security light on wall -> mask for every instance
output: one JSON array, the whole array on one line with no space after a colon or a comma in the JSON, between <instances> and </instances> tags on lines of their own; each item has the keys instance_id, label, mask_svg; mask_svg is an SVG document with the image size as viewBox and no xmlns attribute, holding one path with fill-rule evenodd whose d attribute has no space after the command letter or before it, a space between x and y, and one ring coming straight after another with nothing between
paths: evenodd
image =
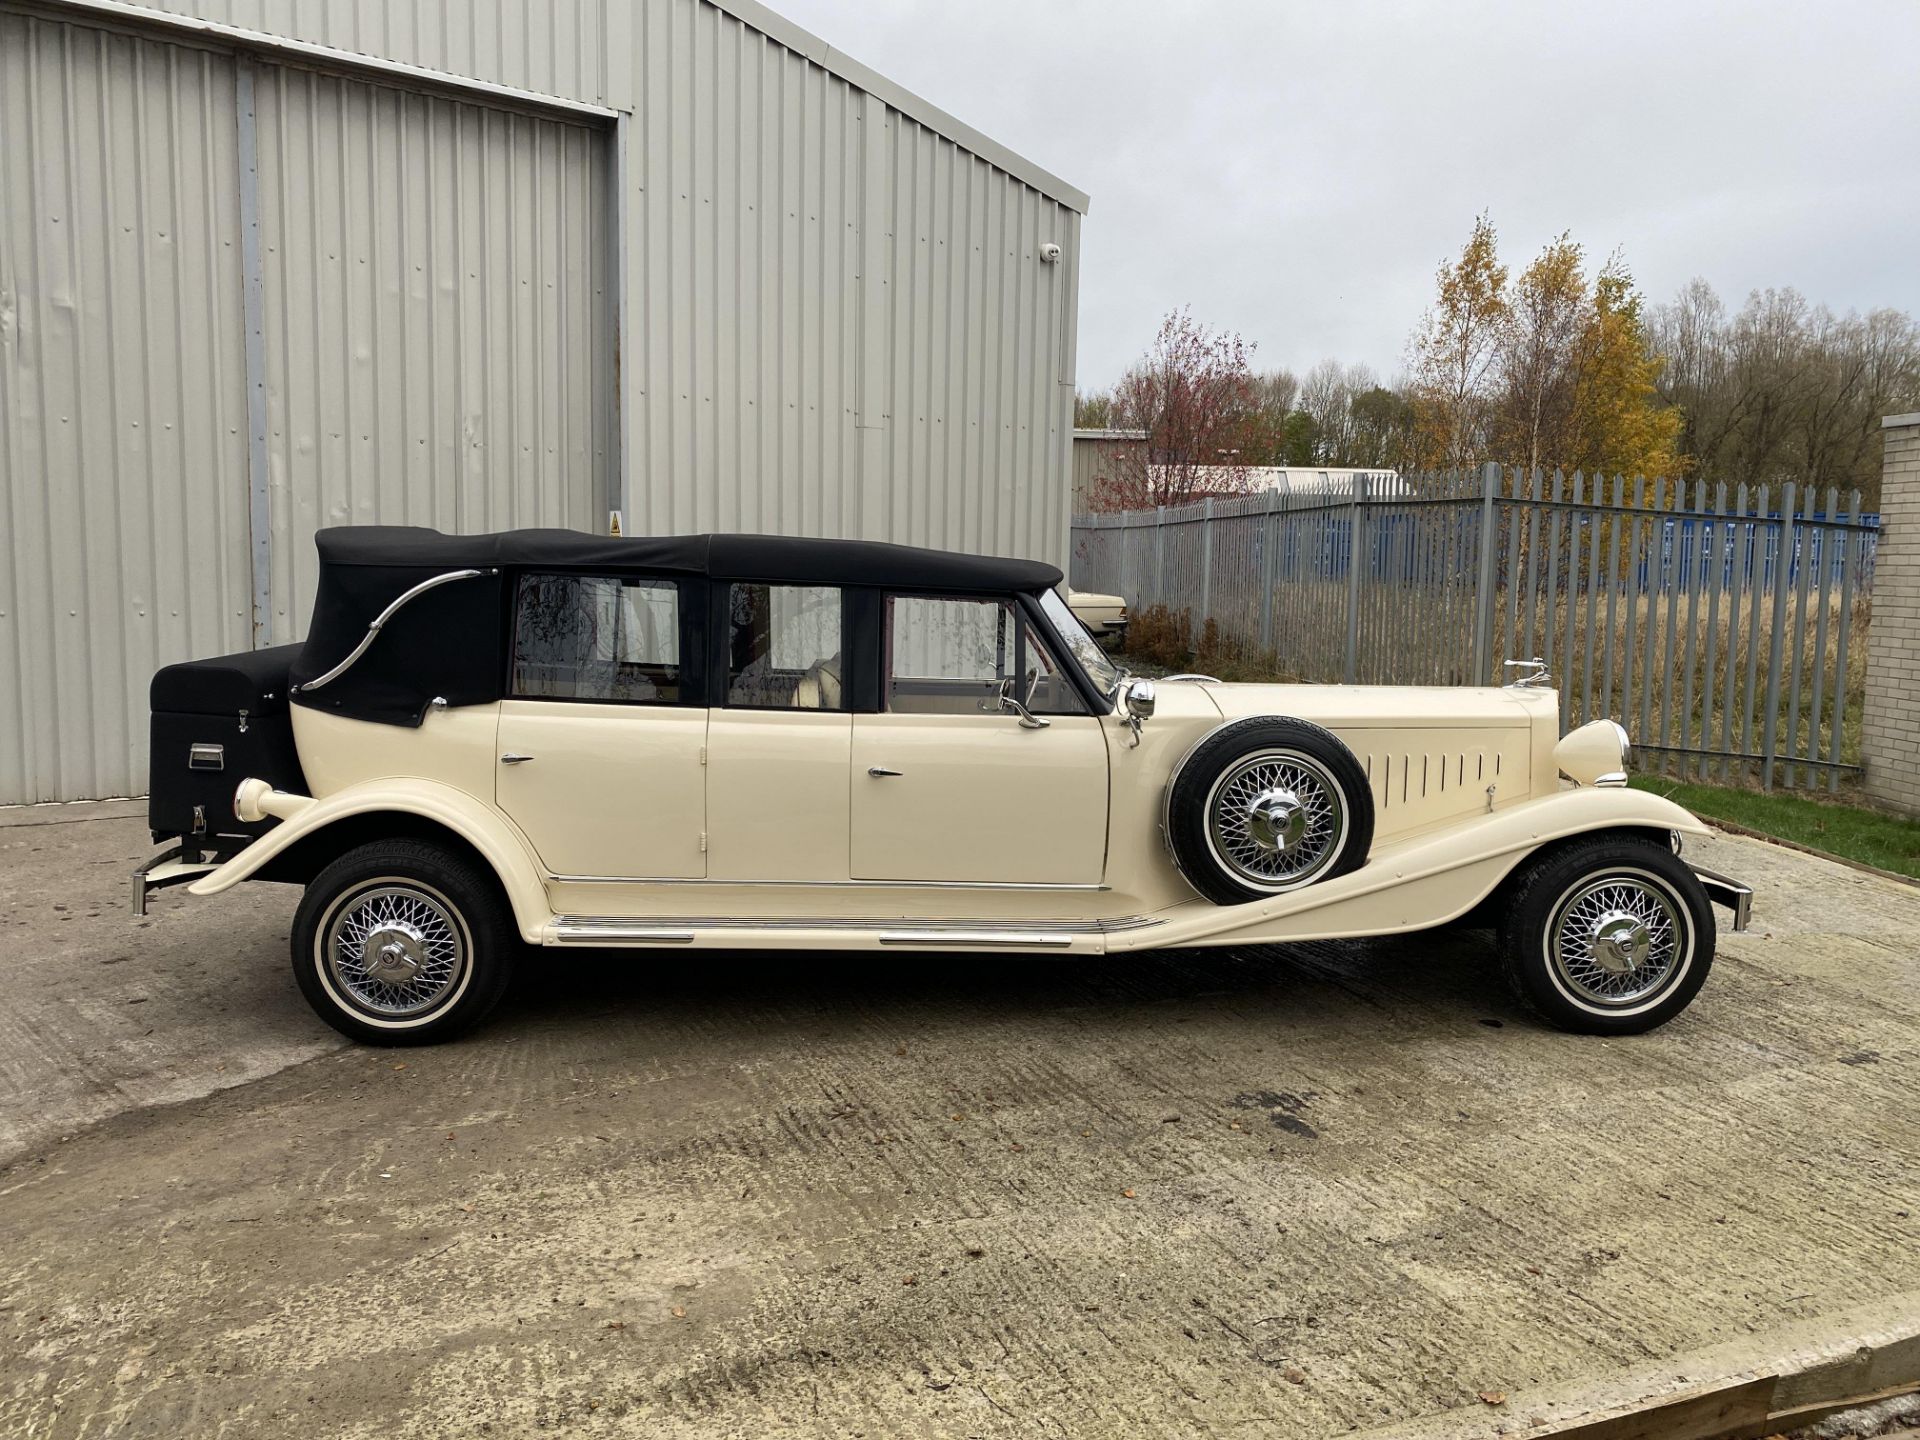
<instances>
[{"instance_id":1,"label":"security light on wall","mask_svg":"<svg viewBox=\"0 0 1920 1440\"><path fill-rule=\"evenodd\" d=\"M1062 247L1056 243L1048 242L1041 245L1039 251L1040 260L1044 263L1057 263L1062 257Z\"/></svg>"}]
</instances>

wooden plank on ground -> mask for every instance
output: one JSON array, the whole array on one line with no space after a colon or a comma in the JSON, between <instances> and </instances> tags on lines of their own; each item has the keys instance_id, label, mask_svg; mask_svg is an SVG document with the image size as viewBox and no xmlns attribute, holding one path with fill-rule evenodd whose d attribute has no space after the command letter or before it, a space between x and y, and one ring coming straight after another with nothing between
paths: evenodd
<instances>
[{"instance_id":1,"label":"wooden plank on ground","mask_svg":"<svg viewBox=\"0 0 1920 1440\"><path fill-rule=\"evenodd\" d=\"M1365 1432L1365 1440L1659 1440L1760 1440L1837 1412L1920 1390L1920 1293L1911 1293L1663 1362L1529 1392L1515 1392L1497 1406L1476 1406L1464 1398L1461 1407Z\"/></svg>"}]
</instances>

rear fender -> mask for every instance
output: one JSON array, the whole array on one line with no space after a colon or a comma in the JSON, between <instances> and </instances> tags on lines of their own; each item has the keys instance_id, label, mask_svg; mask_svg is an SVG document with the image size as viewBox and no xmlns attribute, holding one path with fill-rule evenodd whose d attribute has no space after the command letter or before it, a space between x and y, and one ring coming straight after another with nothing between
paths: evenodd
<instances>
[{"instance_id":1,"label":"rear fender","mask_svg":"<svg viewBox=\"0 0 1920 1440\"><path fill-rule=\"evenodd\" d=\"M394 812L425 818L447 828L472 845L500 879L523 939L537 944L551 915L541 868L525 837L498 812L466 792L441 783L415 779L384 779L351 786L318 800L276 792L261 801L267 812L281 816L281 822L226 863L188 887L192 895L216 895L250 878L298 842L342 820L371 813Z\"/></svg>"},{"instance_id":2,"label":"rear fender","mask_svg":"<svg viewBox=\"0 0 1920 1440\"><path fill-rule=\"evenodd\" d=\"M1503 808L1497 812L1376 850L1360 869L1269 900L1226 907L1197 900L1166 913L1167 924L1108 936L1107 951L1192 945L1263 944L1396 933L1435 927L1465 915L1530 855L1556 841L1600 831L1625 830L1706 835L1709 829L1687 811L1662 796L1626 788L1578 788Z\"/></svg>"}]
</instances>

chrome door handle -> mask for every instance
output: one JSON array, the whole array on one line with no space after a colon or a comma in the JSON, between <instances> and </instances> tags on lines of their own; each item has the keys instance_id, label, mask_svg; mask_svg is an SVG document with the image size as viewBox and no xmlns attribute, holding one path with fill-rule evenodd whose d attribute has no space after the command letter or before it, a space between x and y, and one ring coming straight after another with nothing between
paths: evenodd
<instances>
[{"instance_id":1,"label":"chrome door handle","mask_svg":"<svg viewBox=\"0 0 1920 1440\"><path fill-rule=\"evenodd\" d=\"M871 766L868 770L869 775L876 778L897 777L901 776L903 772L882 766Z\"/></svg>"},{"instance_id":2,"label":"chrome door handle","mask_svg":"<svg viewBox=\"0 0 1920 1440\"><path fill-rule=\"evenodd\" d=\"M516 765L528 762L534 758L532 755L509 752L500 757L502 765Z\"/></svg>"}]
</instances>

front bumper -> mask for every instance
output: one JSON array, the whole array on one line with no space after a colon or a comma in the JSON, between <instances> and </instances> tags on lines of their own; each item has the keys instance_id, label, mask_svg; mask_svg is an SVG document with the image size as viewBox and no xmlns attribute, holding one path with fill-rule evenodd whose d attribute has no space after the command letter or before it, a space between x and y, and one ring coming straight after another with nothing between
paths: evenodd
<instances>
[{"instance_id":1,"label":"front bumper","mask_svg":"<svg viewBox=\"0 0 1920 1440\"><path fill-rule=\"evenodd\" d=\"M1692 867L1711 902L1731 910L1733 918L1732 928L1737 934L1749 928L1753 893L1749 886L1722 875L1696 866Z\"/></svg>"}]
</instances>

